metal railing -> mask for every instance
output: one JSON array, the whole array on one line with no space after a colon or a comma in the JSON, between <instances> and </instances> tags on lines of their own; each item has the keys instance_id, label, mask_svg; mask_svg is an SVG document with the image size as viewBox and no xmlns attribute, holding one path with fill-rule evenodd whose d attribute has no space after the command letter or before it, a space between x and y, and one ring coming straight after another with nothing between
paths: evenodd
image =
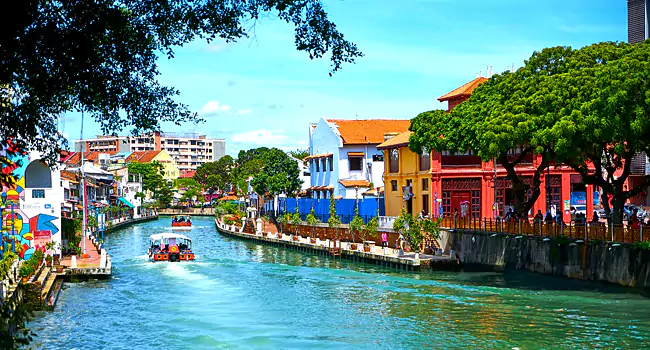
<instances>
[{"instance_id":1,"label":"metal railing","mask_svg":"<svg viewBox=\"0 0 650 350\"><path fill-rule=\"evenodd\" d=\"M561 236L573 239L592 240L625 243L647 242L650 241L650 227L641 224L637 227L633 227L629 225L613 224L607 225L601 222L570 223L521 220L507 221L497 220L490 218L460 218L446 217L442 219L441 227L448 229L475 231L489 233L503 233L534 236Z\"/></svg>"}]
</instances>

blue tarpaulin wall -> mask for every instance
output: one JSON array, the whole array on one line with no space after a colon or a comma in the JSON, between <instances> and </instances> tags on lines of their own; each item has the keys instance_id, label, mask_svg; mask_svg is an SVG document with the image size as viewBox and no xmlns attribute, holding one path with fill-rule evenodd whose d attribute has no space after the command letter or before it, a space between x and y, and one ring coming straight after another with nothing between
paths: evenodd
<instances>
[{"instance_id":1,"label":"blue tarpaulin wall","mask_svg":"<svg viewBox=\"0 0 650 350\"><path fill-rule=\"evenodd\" d=\"M320 221L325 222L329 219L329 209L330 199L298 198L298 210L304 220L313 207L316 216ZM359 215L363 218L365 222L369 221L372 217L377 216L377 210L379 209L379 214L384 215L385 211L384 198L379 199L379 207L377 198L358 199ZM354 216L357 200L353 199L340 199L336 201L336 213L340 216L343 223L348 223ZM296 198L279 198L279 212L282 214L286 212L295 212L296 204Z\"/></svg>"}]
</instances>

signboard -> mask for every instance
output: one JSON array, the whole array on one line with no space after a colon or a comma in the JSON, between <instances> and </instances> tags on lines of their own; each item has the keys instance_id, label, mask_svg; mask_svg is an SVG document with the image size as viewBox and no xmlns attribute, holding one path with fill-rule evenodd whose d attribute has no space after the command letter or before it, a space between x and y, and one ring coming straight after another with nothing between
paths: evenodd
<instances>
[{"instance_id":1,"label":"signboard","mask_svg":"<svg viewBox=\"0 0 650 350\"><path fill-rule=\"evenodd\" d=\"M568 200L564 200L564 210L566 211L570 211L570 201Z\"/></svg>"},{"instance_id":2,"label":"signboard","mask_svg":"<svg viewBox=\"0 0 650 350\"><path fill-rule=\"evenodd\" d=\"M51 209L51 204L45 204L44 207L46 209Z\"/></svg>"},{"instance_id":3,"label":"signboard","mask_svg":"<svg viewBox=\"0 0 650 350\"><path fill-rule=\"evenodd\" d=\"M34 239L42 239L51 238L51 230L38 230L34 232Z\"/></svg>"}]
</instances>

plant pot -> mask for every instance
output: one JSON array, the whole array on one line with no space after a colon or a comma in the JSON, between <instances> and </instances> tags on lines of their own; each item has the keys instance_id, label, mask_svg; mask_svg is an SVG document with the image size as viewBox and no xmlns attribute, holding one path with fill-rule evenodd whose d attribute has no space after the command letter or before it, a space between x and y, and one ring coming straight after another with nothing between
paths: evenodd
<instances>
[{"instance_id":1,"label":"plant pot","mask_svg":"<svg viewBox=\"0 0 650 350\"><path fill-rule=\"evenodd\" d=\"M278 239L282 239L283 235L280 233L278 233Z\"/></svg>"},{"instance_id":2,"label":"plant pot","mask_svg":"<svg viewBox=\"0 0 650 350\"><path fill-rule=\"evenodd\" d=\"M55 269L56 273L62 273L64 268L63 266L57 265L59 266L55 266Z\"/></svg>"},{"instance_id":3,"label":"plant pot","mask_svg":"<svg viewBox=\"0 0 650 350\"><path fill-rule=\"evenodd\" d=\"M350 247L350 249L355 251L358 250L357 244L351 244Z\"/></svg>"},{"instance_id":4,"label":"plant pot","mask_svg":"<svg viewBox=\"0 0 650 350\"><path fill-rule=\"evenodd\" d=\"M424 254L431 255L433 254L433 249L429 247L428 247L424 249Z\"/></svg>"},{"instance_id":5,"label":"plant pot","mask_svg":"<svg viewBox=\"0 0 650 350\"><path fill-rule=\"evenodd\" d=\"M87 254L82 254L82 258L85 259L89 258L89 255Z\"/></svg>"},{"instance_id":6,"label":"plant pot","mask_svg":"<svg viewBox=\"0 0 650 350\"><path fill-rule=\"evenodd\" d=\"M293 241L298 242L299 241L299 237L297 236L293 236Z\"/></svg>"},{"instance_id":7,"label":"plant pot","mask_svg":"<svg viewBox=\"0 0 650 350\"><path fill-rule=\"evenodd\" d=\"M312 244L316 244L316 239L312 238L310 240L311 245Z\"/></svg>"},{"instance_id":8,"label":"plant pot","mask_svg":"<svg viewBox=\"0 0 650 350\"><path fill-rule=\"evenodd\" d=\"M29 277L22 277L21 280L22 278L22 282L23 284L27 283L27 282L29 279Z\"/></svg>"},{"instance_id":9,"label":"plant pot","mask_svg":"<svg viewBox=\"0 0 650 350\"><path fill-rule=\"evenodd\" d=\"M47 267L51 267L52 265L52 261L46 261L46 265Z\"/></svg>"},{"instance_id":10,"label":"plant pot","mask_svg":"<svg viewBox=\"0 0 650 350\"><path fill-rule=\"evenodd\" d=\"M370 252L370 246L364 245L364 252Z\"/></svg>"}]
</instances>

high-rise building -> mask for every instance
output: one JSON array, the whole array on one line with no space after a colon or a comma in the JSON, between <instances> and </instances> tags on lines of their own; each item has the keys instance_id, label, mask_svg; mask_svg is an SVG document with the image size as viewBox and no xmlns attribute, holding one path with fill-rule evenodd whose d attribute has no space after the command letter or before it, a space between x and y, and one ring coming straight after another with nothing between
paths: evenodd
<instances>
[{"instance_id":1,"label":"high-rise building","mask_svg":"<svg viewBox=\"0 0 650 350\"><path fill-rule=\"evenodd\" d=\"M83 151L89 152L93 151L102 152L130 152L159 151L164 150L176 160L179 169L181 173L195 170L204 163L216 161L225 155L225 140L209 138L205 135L201 135L197 133L162 133L156 132L154 133L136 136L98 136L92 139L79 140L75 141L75 151L80 152L84 146Z\"/></svg>"},{"instance_id":2,"label":"high-rise building","mask_svg":"<svg viewBox=\"0 0 650 350\"><path fill-rule=\"evenodd\" d=\"M627 0L628 4L628 42L632 44L642 42L650 37L649 15L650 9L650 0Z\"/></svg>"},{"instance_id":3,"label":"high-rise building","mask_svg":"<svg viewBox=\"0 0 650 350\"><path fill-rule=\"evenodd\" d=\"M197 133L162 133L155 135L154 140L156 147L160 147L159 149L167 151L176 161L179 169L182 173L195 170L201 165L205 163L216 161L225 155L226 148L224 139L211 139Z\"/></svg>"},{"instance_id":4,"label":"high-rise building","mask_svg":"<svg viewBox=\"0 0 650 350\"><path fill-rule=\"evenodd\" d=\"M95 151L100 152L109 152L113 151L120 152L130 152L130 141L128 136L102 136L100 135L93 139L77 140L75 142L75 151L78 152L82 151L89 152Z\"/></svg>"}]
</instances>

